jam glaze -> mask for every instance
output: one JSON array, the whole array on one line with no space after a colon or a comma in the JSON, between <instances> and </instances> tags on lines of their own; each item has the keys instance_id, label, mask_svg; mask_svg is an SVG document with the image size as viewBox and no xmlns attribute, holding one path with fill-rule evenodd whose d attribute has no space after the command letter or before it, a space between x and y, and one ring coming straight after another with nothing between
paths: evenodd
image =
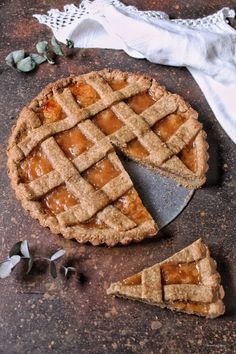
<instances>
[{"instance_id":1,"label":"jam glaze","mask_svg":"<svg viewBox=\"0 0 236 354\"><path fill-rule=\"evenodd\" d=\"M93 166L84 172L82 175L87 181L95 187L95 189L99 189L101 188L111 180L119 175L121 171L115 167L112 163L108 158L104 158Z\"/></svg>"},{"instance_id":2,"label":"jam glaze","mask_svg":"<svg viewBox=\"0 0 236 354\"><path fill-rule=\"evenodd\" d=\"M120 90L128 85L127 81L123 80L108 80L108 83L113 90L114 91Z\"/></svg>"},{"instance_id":3,"label":"jam glaze","mask_svg":"<svg viewBox=\"0 0 236 354\"><path fill-rule=\"evenodd\" d=\"M19 171L20 179L22 183L28 183L48 173L53 169L50 163L42 151L41 148L36 148L32 150L32 151L22 162L19 168Z\"/></svg>"},{"instance_id":4,"label":"jam glaze","mask_svg":"<svg viewBox=\"0 0 236 354\"><path fill-rule=\"evenodd\" d=\"M138 195L138 194L134 188L131 188L131 189L118 199L114 204L122 213L126 215L138 225L141 224L146 221L151 220L151 216L150 215L144 207L141 200Z\"/></svg>"},{"instance_id":5,"label":"jam glaze","mask_svg":"<svg viewBox=\"0 0 236 354\"><path fill-rule=\"evenodd\" d=\"M198 268L196 262L191 262L193 263L178 263L180 264L165 263L161 265L161 269L162 281L163 285L174 284L199 284L200 282L200 276Z\"/></svg>"},{"instance_id":6,"label":"jam glaze","mask_svg":"<svg viewBox=\"0 0 236 354\"><path fill-rule=\"evenodd\" d=\"M155 103L155 101L147 92L143 92L143 93L138 94L126 100L127 103L130 107L136 114L140 114L141 113L149 107Z\"/></svg>"},{"instance_id":7,"label":"jam glaze","mask_svg":"<svg viewBox=\"0 0 236 354\"><path fill-rule=\"evenodd\" d=\"M184 311L191 313L195 313L205 316L203 315L208 315L210 307L209 304L192 302L181 302L175 301L174 303L173 301L173 306L169 306L176 309Z\"/></svg>"},{"instance_id":8,"label":"jam glaze","mask_svg":"<svg viewBox=\"0 0 236 354\"><path fill-rule=\"evenodd\" d=\"M124 125L122 121L117 118L117 117L111 109L104 109L106 110L102 111L93 117L92 122L99 128L100 128L105 135L109 135L113 133L119 129Z\"/></svg>"},{"instance_id":9,"label":"jam glaze","mask_svg":"<svg viewBox=\"0 0 236 354\"><path fill-rule=\"evenodd\" d=\"M171 114L160 120L156 123L154 125L152 128L153 130L163 141L167 141L177 130L186 120L186 118L180 115L176 114Z\"/></svg>"},{"instance_id":10,"label":"jam glaze","mask_svg":"<svg viewBox=\"0 0 236 354\"><path fill-rule=\"evenodd\" d=\"M123 280L122 283L123 285L130 286L141 285L142 281L141 276L141 274L136 274L128 278Z\"/></svg>"},{"instance_id":11,"label":"jam glaze","mask_svg":"<svg viewBox=\"0 0 236 354\"><path fill-rule=\"evenodd\" d=\"M60 120L64 119L66 116L61 107L53 97L51 97L40 107L38 111L40 119L43 125L44 124L48 124L53 123Z\"/></svg>"},{"instance_id":12,"label":"jam glaze","mask_svg":"<svg viewBox=\"0 0 236 354\"><path fill-rule=\"evenodd\" d=\"M74 128L58 134L55 137L56 140L58 144L65 154L69 159L72 159L79 155L93 146L93 143L89 140L86 137L80 130L78 127L74 127Z\"/></svg>"},{"instance_id":13,"label":"jam glaze","mask_svg":"<svg viewBox=\"0 0 236 354\"><path fill-rule=\"evenodd\" d=\"M100 99L100 97L97 92L93 89L93 87L88 84L84 82L80 82L73 84L69 85L69 88L72 94L78 103L81 107L86 107L94 103L98 100Z\"/></svg>"},{"instance_id":14,"label":"jam glaze","mask_svg":"<svg viewBox=\"0 0 236 354\"><path fill-rule=\"evenodd\" d=\"M179 153L179 157L186 166L189 169L193 172L196 172L197 170L197 158L196 153L197 155L195 144L192 140L190 143L185 146L183 150Z\"/></svg>"},{"instance_id":15,"label":"jam glaze","mask_svg":"<svg viewBox=\"0 0 236 354\"><path fill-rule=\"evenodd\" d=\"M129 155L130 155L135 158L141 159L146 157L150 154L149 153L145 148L138 140L139 139L133 139L128 143L126 148L124 148L124 151Z\"/></svg>"},{"instance_id":16,"label":"jam glaze","mask_svg":"<svg viewBox=\"0 0 236 354\"><path fill-rule=\"evenodd\" d=\"M62 212L67 210L72 207L78 204L79 202L78 198L77 198L72 194L67 189L66 185L62 185L57 187L45 195L41 200L42 203L45 210L52 214L56 215Z\"/></svg>"}]
</instances>

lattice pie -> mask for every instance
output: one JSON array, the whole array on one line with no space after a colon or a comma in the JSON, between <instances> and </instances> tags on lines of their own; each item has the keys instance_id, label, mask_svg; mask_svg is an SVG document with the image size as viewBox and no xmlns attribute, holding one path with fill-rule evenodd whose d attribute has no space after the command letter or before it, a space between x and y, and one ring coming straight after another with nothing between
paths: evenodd
<instances>
[{"instance_id":1,"label":"lattice pie","mask_svg":"<svg viewBox=\"0 0 236 354\"><path fill-rule=\"evenodd\" d=\"M220 276L216 269L216 263L210 256L208 247L199 239L189 246L162 262L144 270L120 282L113 283L107 291L108 294L124 297L175 310L207 317L212 318L216 317L224 313L225 309L222 300L224 296L224 292L223 288L220 284Z\"/></svg>"},{"instance_id":2,"label":"lattice pie","mask_svg":"<svg viewBox=\"0 0 236 354\"><path fill-rule=\"evenodd\" d=\"M49 85L26 107L22 111L10 138L8 152L9 157L8 162L9 174L18 199L20 199L24 208L30 211L31 216L38 219L43 226L47 226L55 233L61 233L67 238L74 238L80 242L90 242L95 245L103 243L111 246L120 243L125 244L133 240L139 241L145 237L155 235L158 229L150 215L143 205L129 177L119 160L114 149L116 147L129 157L189 188L198 188L204 183L208 157L204 131L197 118L197 113L177 95L169 93L154 80L138 74L125 73L118 71L103 70L76 77L63 79Z\"/></svg>"}]
</instances>

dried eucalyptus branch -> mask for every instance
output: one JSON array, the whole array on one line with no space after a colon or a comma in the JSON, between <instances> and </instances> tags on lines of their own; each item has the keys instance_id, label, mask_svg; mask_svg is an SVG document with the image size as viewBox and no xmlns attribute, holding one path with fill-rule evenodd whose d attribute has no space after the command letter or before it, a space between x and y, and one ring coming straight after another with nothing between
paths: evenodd
<instances>
[{"instance_id":1,"label":"dried eucalyptus branch","mask_svg":"<svg viewBox=\"0 0 236 354\"><path fill-rule=\"evenodd\" d=\"M20 72L29 72L35 69L39 65L46 61L50 64L55 64L56 56L72 56L72 52L71 52L74 47L73 41L67 39L65 47L65 54L63 51L59 43L54 36L51 38L51 42L52 50L47 41L41 41L36 44L36 49L39 54L26 54L25 50L21 49L22 50L17 50L9 53L5 59L7 65Z\"/></svg>"},{"instance_id":2,"label":"dried eucalyptus branch","mask_svg":"<svg viewBox=\"0 0 236 354\"><path fill-rule=\"evenodd\" d=\"M38 256L34 256L30 253L27 240L23 240L18 242L13 245L10 251L7 259L0 264L0 278L5 278L9 276L11 272L20 261L24 259L28 259L28 266L26 274L29 274L32 268L34 263L38 260L46 260L49 264L50 273L53 278L57 277L56 261L60 258L65 255L65 250L61 249L57 251L49 258ZM65 276L66 278L66 273Z\"/></svg>"}]
</instances>

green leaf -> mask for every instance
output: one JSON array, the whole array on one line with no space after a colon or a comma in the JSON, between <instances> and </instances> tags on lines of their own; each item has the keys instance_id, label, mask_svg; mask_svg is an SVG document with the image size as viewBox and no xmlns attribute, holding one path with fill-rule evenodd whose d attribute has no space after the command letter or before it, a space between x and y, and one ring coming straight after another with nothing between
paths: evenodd
<instances>
[{"instance_id":1,"label":"green leaf","mask_svg":"<svg viewBox=\"0 0 236 354\"><path fill-rule=\"evenodd\" d=\"M54 65L55 63L55 61L49 53L45 53L44 56L48 62L49 64Z\"/></svg>"},{"instance_id":2,"label":"green leaf","mask_svg":"<svg viewBox=\"0 0 236 354\"><path fill-rule=\"evenodd\" d=\"M48 43L47 41L41 41L36 44L36 48L39 54L43 54L47 52L49 50Z\"/></svg>"},{"instance_id":3,"label":"green leaf","mask_svg":"<svg viewBox=\"0 0 236 354\"><path fill-rule=\"evenodd\" d=\"M20 262L21 258L19 255L14 255L10 257L9 260L10 260L12 269Z\"/></svg>"},{"instance_id":4,"label":"green leaf","mask_svg":"<svg viewBox=\"0 0 236 354\"><path fill-rule=\"evenodd\" d=\"M54 35L51 39L51 45L52 43L54 53L57 55L63 56L64 55L62 51L61 47L59 43L56 39Z\"/></svg>"},{"instance_id":5,"label":"green leaf","mask_svg":"<svg viewBox=\"0 0 236 354\"><path fill-rule=\"evenodd\" d=\"M63 256L65 254L65 250L61 249L62 250L59 250L51 256L50 260L53 261L54 261L59 258Z\"/></svg>"},{"instance_id":6,"label":"green leaf","mask_svg":"<svg viewBox=\"0 0 236 354\"><path fill-rule=\"evenodd\" d=\"M11 257L15 255L19 255L21 251L21 245L22 241L18 241L20 242L15 243L12 247L9 253L9 257Z\"/></svg>"},{"instance_id":7,"label":"green leaf","mask_svg":"<svg viewBox=\"0 0 236 354\"><path fill-rule=\"evenodd\" d=\"M0 278L3 279L9 276L11 272L12 266L11 261L10 259L0 264Z\"/></svg>"},{"instance_id":8,"label":"green leaf","mask_svg":"<svg viewBox=\"0 0 236 354\"><path fill-rule=\"evenodd\" d=\"M71 49L72 48L74 48L74 42L72 40L66 39L66 46Z\"/></svg>"},{"instance_id":9,"label":"green leaf","mask_svg":"<svg viewBox=\"0 0 236 354\"><path fill-rule=\"evenodd\" d=\"M22 72L28 72L33 70L36 66L36 64L34 60L29 56L28 56L17 63L17 69Z\"/></svg>"},{"instance_id":10,"label":"green leaf","mask_svg":"<svg viewBox=\"0 0 236 354\"><path fill-rule=\"evenodd\" d=\"M20 262L21 258L19 255L14 255L7 260L0 264L0 278L4 279L4 278L8 277L11 273L12 269Z\"/></svg>"},{"instance_id":11,"label":"green leaf","mask_svg":"<svg viewBox=\"0 0 236 354\"><path fill-rule=\"evenodd\" d=\"M5 59L7 65L8 65L13 68L15 68L15 63L13 58L13 54L11 53L9 53Z\"/></svg>"},{"instance_id":12,"label":"green leaf","mask_svg":"<svg viewBox=\"0 0 236 354\"><path fill-rule=\"evenodd\" d=\"M50 272L52 277L55 278L57 277L57 274L56 265L54 261L50 261Z\"/></svg>"},{"instance_id":13,"label":"green leaf","mask_svg":"<svg viewBox=\"0 0 236 354\"><path fill-rule=\"evenodd\" d=\"M12 52L13 58L13 59L15 63L16 64L23 59L24 59L25 55L25 51L23 50L17 50Z\"/></svg>"},{"instance_id":14,"label":"green leaf","mask_svg":"<svg viewBox=\"0 0 236 354\"><path fill-rule=\"evenodd\" d=\"M33 266L34 261L33 257L32 257L28 259L28 263L27 274L29 274Z\"/></svg>"},{"instance_id":15,"label":"green leaf","mask_svg":"<svg viewBox=\"0 0 236 354\"><path fill-rule=\"evenodd\" d=\"M25 241L22 241L20 246L20 250L22 254L25 258L29 258L31 257L30 254L28 246L28 244L27 240L23 240Z\"/></svg>"},{"instance_id":16,"label":"green leaf","mask_svg":"<svg viewBox=\"0 0 236 354\"><path fill-rule=\"evenodd\" d=\"M65 277L67 277L68 273L71 272L76 272L76 268L72 267L67 267L63 266L64 272Z\"/></svg>"},{"instance_id":17,"label":"green leaf","mask_svg":"<svg viewBox=\"0 0 236 354\"><path fill-rule=\"evenodd\" d=\"M40 65L42 63L46 61L46 58L38 54L31 54L32 59L36 62L36 64Z\"/></svg>"},{"instance_id":18,"label":"green leaf","mask_svg":"<svg viewBox=\"0 0 236 354\"><path fill-rule=\"evenodd\" d=\"M12 66L10 67L15 68L17 63L25 57L25 51L23 50L16 50L18 51L14 51L10 53L9 53L5 59L7 65Z\"/></svg>"}]
</instances>

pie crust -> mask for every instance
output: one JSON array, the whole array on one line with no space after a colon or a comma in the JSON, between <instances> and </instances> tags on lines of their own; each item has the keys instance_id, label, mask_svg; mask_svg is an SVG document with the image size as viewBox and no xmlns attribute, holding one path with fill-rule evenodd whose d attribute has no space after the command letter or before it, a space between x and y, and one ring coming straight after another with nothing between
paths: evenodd
<instances>
[{"instance_id":1,"label":"pie crust","mask_svg":"<svg viewBox=\"0 0 236 354\"><path fill-rule=\"evenodd\" d=\"M76 77L69 77L48 85L30 104L22 110L9 140L8 153L8 169L12 185L24 208L30 211L31 216L39 220L42 225L50 228L52 232L62 234L67 238L74 238L80 242L90 242L95 245L104 243L110 246L120 243L126 244L132 241L139 241L146 237L155 235L158 229L150 215L143 205L129 177L116 155L114 147L120 149L124 154L142 164L174 180L188 188L198 188L204 183L208 157L207 150L206 135L195 111L179 96L168 92L154 80L143 75L105 69Z\"/></svg>"},{"instance_id":2,"label":"pie crust","mask_svg":"<svg viewBox=\"0 0 236 354\"><path fill-rule=\"evenodd\" d=\"M225 310L222 300L224 296L224 292L223 288L220 284L220 276L216 269L216 263L210 256L209 248L199 239L187 247L160 263L148 268L143 269L142 271L122 281L112 284L107 290L107 294L110 294L144 302L173 310L185 312L191 314L213 318L217 317L223 314Z\"/></svg>"}]
</instances>

